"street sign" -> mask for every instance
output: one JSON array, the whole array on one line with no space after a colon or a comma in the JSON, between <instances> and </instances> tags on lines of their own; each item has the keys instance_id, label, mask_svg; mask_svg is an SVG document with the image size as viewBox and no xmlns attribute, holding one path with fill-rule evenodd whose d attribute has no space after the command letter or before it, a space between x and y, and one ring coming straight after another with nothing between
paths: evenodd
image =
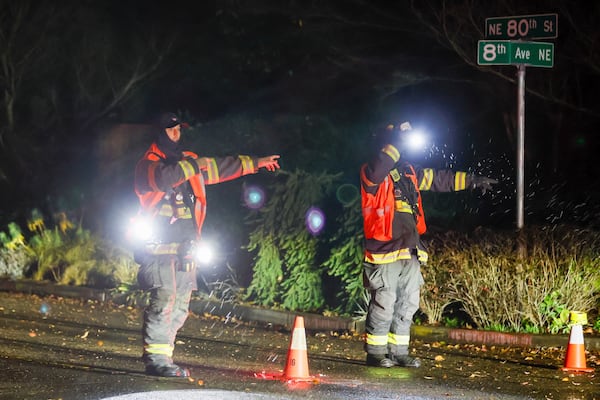
<instances>
[{"instance_id":1,"label":"street sign","mask_svg":"<svg viewBox=\"0 0 600 400\"><path fill-rule=\"evenodd\" d=\"M529 66L551 68L553 67L554 53L554 44L543 42L528 42L504 40L480 40L478 43L478 65L516 65L521 64Z\"/></svg>"},{"instance_id":2,"label":"street sign","mask_svg":"<svg viewBox=\"0 0 600 400\"><path fill-rule=\"evenodd\" d=\"M520 232L524 225L524 168L525 104L525 72L527 66L552 68L554 57L554 44L542 42L531 42L522 40L557 38L558 34L558 14L542 14L505 17L498 17L486 18L485 25L485 40L478 41L477 59L478 65L517 65L518 96L517 113L518 128L517 153L517 209L517 226ZM523 257L524 250L521 242L518 247L519 257Z\"/></svg>"},{"instance_id":3,"label":"street sign","mask_svg":"<svg viewBox=\"0 0 600 400\"><path fill-rule=\"evenodd\" d=\"M557 38L558 32L558 14L541 14L539 15L530 15L486 18L485 23L485 38L490 39L538 39Z\"/></svg>"}]
</instances>

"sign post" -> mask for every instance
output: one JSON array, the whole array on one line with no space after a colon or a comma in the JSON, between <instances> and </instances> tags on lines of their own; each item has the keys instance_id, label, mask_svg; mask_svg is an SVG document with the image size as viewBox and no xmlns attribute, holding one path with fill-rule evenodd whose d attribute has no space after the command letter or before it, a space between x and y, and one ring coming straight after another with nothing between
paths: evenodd
<instances>
[{"instance_id":1,"label":"sign post","mask_svg":"<svg viewBox=\"0 0 600 400\"><path fill-rule=\"evenodd\" d=\"M524 226L524 199L525 195L524 190L524 165L525 151L524 147L525 137L525 73L526 67L523 65L518 65L518 70L517 74L518 80L517 106L518 114L518 126L517 153L517 206L516 210L517 224L517 228L520 234L520 239L522 239L521 231ZM525 249L520 247L524 244L520 243L518 247L521 256L525 255Z\"/></svg>"},{"instance_id":2,"label":"sign post","mask_svg":"<svg viewBox=\"0 0 600 400\"><path fill-rule=\"evenodd\" d=\"M516 65L518 82L517 98L518 106L517 183L517 228L519 232L519 239L522 239L522 229L524 225L524 159L525 115L525 74L526 66L552 68L554 64L554 43L522 41L525 39L541 39L558 38L558 14L541 14L539 15L531 15L487 18L485 22L485 30L486 40L478 41L477 61L479 65ZM518 239L519 255L523 256L525 252L524 243Z\"/></svg>"}]
</instances>

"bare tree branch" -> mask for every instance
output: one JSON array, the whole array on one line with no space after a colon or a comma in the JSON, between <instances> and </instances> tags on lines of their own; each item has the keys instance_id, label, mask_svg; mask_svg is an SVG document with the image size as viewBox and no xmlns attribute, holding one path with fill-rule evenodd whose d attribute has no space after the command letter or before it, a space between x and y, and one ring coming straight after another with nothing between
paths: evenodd
<instances>
[{"instance_id":1,"label":"bare tree branch","mask_svg":"<svg viewBox=\"0 0 600 400\"><path fill-rule=\"evenodd\" d=\"M412 7L417 17L439 43L455 52L467 65L483 72L491 74L514 85L516 81L514 73L503 67L479 66L476 61L476 42L485 38L481 28L484 24L485 18L493 15L483 15L484 11L490 13L489 8L483 10L474 2L470 0L464 0L460 2L442 0L438 11L436 6L440 4L431 0L425 1L412 1ZM576 68L569 68L564 69L559 66L554 66L558 71L553 74L553 79L546 79L537 81L535 86L530 84L526 88L527 93L542 100L551 102L562 107L598 117L600 117L600 110L588 107L580 102L574 102L572 84L579 72ZM498 12L508 15L519 14L512 7L509 1L496 2ZM595 30L584 32L578 29L581 40L586 40L592 49L598 35ZM568 12L566 2L560 15L565 17L570 25L577 26ZM591 62L587 65L593 71L598 72L600 63ZM557 93L553 88L555 85L554 81L561 81L561 91ZM576 46L576 41L569 45ZM555 59L562 57L558 55Z\"/></svg>"}]
</instances>

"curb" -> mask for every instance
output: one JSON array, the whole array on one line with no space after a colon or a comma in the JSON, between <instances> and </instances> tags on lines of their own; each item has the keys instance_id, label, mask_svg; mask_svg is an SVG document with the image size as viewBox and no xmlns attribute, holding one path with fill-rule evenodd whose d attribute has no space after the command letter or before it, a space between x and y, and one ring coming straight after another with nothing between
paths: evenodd
<instances>
[{"instance_id":1,"label":"curb","mask_svg":"<svg viewBox=\"0 0 600 400\"><path fill-rule=\"evenodd\" d=\"M201 300L193 299L190 303L190 311L201 316L206 313L226 318L234 318L241 321L263 323L276 326L281 326L291 330L293 325L295 316L299 315L304 317L306 329L318 331L328 330L337 331L350 331L359 332L364 331L364 323L348 318L327 317L318 314L290 312L260 308L226 302L222 302L211 300ZM127 303L128 295L109 290L96 289L74 286L53 284L48 282L0 280L0 291L9 292L17 292L44 296L51 295L73 298L80 298L104 302L110 301L119 305Z\"/></svg>"},{"instance_id":2,"label":"curb","mask_svg":"<svg viewBox=\"0 0 600 400\"><path fill-rule=\"evenodd\" d=\"M413 325L411 332L411 338L416 339L453 343L472 344L491 346L501 346L531 348L566 347L569 342L569 335L547 335L497 332L467 329L462 329L417 325ZM585 348L588 350L600 350L600 338L596 337L589 337L585 339Z\"/></svg>"},{"instance_id":3,"label":"curb","mask_svg":"<svg viewBox=\"0 0 600 400\"><path fill-rule=\"evenodd\" d=\"M328 317L316 314L280 311L242 305L232 303L218 302L207 300L191 300L189 310L199 315L206 313L227 318L233 318L243 321L249 321L265 323L271 325L284 327L291 332L296 316L304 316L305 329L317 331L348 331L361 332L360 322L347 318Z\"/></svg>"},{"instance_id":4,"label":"curb","mask_svg":"<svg viewBox=\"0 0 600 400\"><path fill-rule=\"evenodd\" d=\"M291 330L296 316L304 316L305 329L316 331L350 331L358 333L364 333L364 321L349 318L331 317L308 313L298 313L260 308L231 303L208 300L191 300L189 310L199 315L209 314L242 321L263 323ZM413 325L411 329L411 335L413 339L451 343L465 343L492 346L492 345L522 347L566 347L569 342L569 335L547 335L508 333L418 325ZM0 280L0 291L7 292L17 292L44 296L51 295L73 298L79 298L104 302L110 301L116 304L126 304L127 296L113 291L48 283L44 282ZM600 338L594 337L588 337L585 341L586 350L600 350Z\"/></svg>"}]
</instances>

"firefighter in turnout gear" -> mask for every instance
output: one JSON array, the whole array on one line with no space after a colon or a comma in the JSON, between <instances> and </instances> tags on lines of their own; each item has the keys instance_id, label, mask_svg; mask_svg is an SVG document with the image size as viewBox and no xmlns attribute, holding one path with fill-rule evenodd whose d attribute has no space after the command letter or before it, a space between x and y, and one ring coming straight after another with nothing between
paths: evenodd
<instances>
[{"instance_id":1,"label":"firefighter in turnout gear","mask_svg":"<svg viewBox=\"0 0 600 400\"><path fill-rule=\"evenodd\" d=\"M180 142L182 123L174 113L165 113L158 118L155 140L136 165L134 186L141 205L141 215L151 219L153 227L151 237L141 243L135 251L136 262L140 264L138 279L139 285L150 293L149 304L144 312L143 327L143 359L147 374L168 377L189 377L189 371L173 363L172 358L176 334L187 319L191 292L197 289L195 264L190 252L201 239L201 231L206 211L205 185L216 184L258 172L261 167L273 171L279 168L278 155L256 158L242 155L235 157L199 157L195 154L181 149Z\"/></svg>"},{"instance_id":2,"label":"firefighter in turnout gear","mask_svg":"<svg viewBox=\"0 0 600 400\"><path fill-rule=\"evenodd\" d=\"M424 169L415 167L402 160L401 152L405 150L407 136L411 129L410 124L406 122L397 129L392 126L388 127L387 142L372 161L363 165L360 172L362 207L365 241L363 273L364 285L371 295L366 322L365 350L367 354L366 363L371 366L384 367L400 366L405 367L420 367L420 360L409 356L410 330L414 314L418 310L420 301L420 287L424 283L419 266L427 262L428 254L419 237L426 232L425 216L422 208L421 191L428 190L442 192L450 192L476 188L488 190L496 180L459 171Z\"/></svg>"}]
</instances>

